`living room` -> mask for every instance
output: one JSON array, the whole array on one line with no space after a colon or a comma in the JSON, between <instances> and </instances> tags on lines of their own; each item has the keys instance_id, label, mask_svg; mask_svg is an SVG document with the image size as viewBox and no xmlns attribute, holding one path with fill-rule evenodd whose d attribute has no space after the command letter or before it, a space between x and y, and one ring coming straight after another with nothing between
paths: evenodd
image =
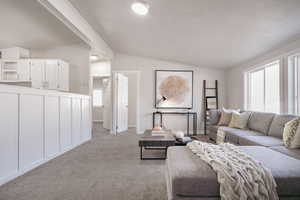
<instances>
[{"instance_id":1,"label":"living room","mask_svg":"<svg viewBox=\"0 0 300 200\"><path fill-rule=\"evenodd\" d=\"M288 200L300 199L300 22L300 0L255 0L251 1L227 0L156 1L150 0L90 0L86 1L74 0L2 0L0 10L1 23L0 44L0 114L0 200L78 199L179 200L279 199Z\"/></svg>"}]
</instances>

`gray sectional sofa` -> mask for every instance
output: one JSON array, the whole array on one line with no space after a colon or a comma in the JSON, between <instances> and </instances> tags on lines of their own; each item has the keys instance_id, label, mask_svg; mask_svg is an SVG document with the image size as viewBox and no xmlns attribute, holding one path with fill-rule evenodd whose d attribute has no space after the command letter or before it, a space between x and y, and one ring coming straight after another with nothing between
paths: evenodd
<instances>
[{"instance_id":1,"label":"gray sectional sofa","mask_svg":"<svg viewBox=\"0 0 300 200\"><path fill-rule=\"evenodd\" d=\"M274 150L295 158L300 159L300 149L289 149L284 146L282 138L283 134L284 124L298 116L290 115L280 115L271 113L255 112L249 112L250 116L248 122L247 129L245 130L238 129L227 127L221 127L216 124L220 115L220 111L216 110L211 111L211 120L209 121L210 125L208 127L208 134L211 139L216 140L217 135L217 131L219 128L226 133L225 141L231 143L238 145L245 146L262 146L270 148Z\"/></svg>"},{"instance_id":2,"label":"gray sectional sofa","mask_svg":"<svg viewBox=\"0 0 300 200\"><path fill-rule=\"evenodd\" d=\"M247 129L243 130L226 127L220 127L216 125L220 116L220 112L216 110L212 110L208 128L208 134L211 139L216 140L217 132L218 128L223 129L226 133L225 141L239 145L242 150L250 155L254 158L262 163L271 170L277 184L277 191L281 200L293 200L300 199L300 149L289 149L284 146L282 140L282 135L285 123L297 116L287 115L278 115L270 113L252 112L249 119ZM202 161L199 157L195 155L186 147L170 147L168 150L168 157L166 163L166 174L168 197L169 200L207 200L220 199L219 192L219 186L216 174L209 165Z\"/></svg>"}]
</instances>

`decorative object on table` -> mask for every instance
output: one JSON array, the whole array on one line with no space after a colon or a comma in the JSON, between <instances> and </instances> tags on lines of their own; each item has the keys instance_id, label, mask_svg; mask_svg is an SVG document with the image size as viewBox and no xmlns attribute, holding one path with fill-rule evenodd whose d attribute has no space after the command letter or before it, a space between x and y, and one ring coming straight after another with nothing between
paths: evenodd
<instances>
[{"instance_id":1,"label":"decorative object on table","mask_svg":"<svg viewBox=\"0 0 300 200\"><path fill-rule=\"evenodd\" d=\"M207 133L207 123L209 116L209 112L207 112L211 109L217 109L219 108L218 93L218 80L215 80L215 86L213 87L208 87L207 81L205 80L203 80L203 96L204 116L204 135L208 134Z\"/></svg>"},{"instance_id":2,"label":"decorative object on table","mask_svg":"<svg viewBox=\"0 0 300 200\"><path fill-rule=\"evenodd\" d=\"M174 131L172 132L176 140L176 143L174 143L178 146L182 146L185 145L189 142L193 141L194 140L190 137L186 136L185 135L183 131Z\"/></svg>"},{"instance_id":3,"label":"decorative object on table","mask_svg":"<svg viewBox=\"0 0 300 200\"><path fill-rule=\"evenodd\" d=\"M162 108L183 109L192 109L193 105L193 71L189 70L155 70L155 108Z\"/></svg>"},{"instance_id":4,"label":"decorative object on table","mask_svg":"<svg viewBox=\"0 0 300 200\"><path fill-rule=\"evenodd\" d=\"M173 134L176 139L181 138L183 138L185 135L183 131L174 131Z\"/></svg>"},{"instance_id":5,"label":"decorative object on table","mask_svg":"<svg viewBox=\"0 0 300 200\"><path fill-rule=\"evenodd\" d=\"M164 136L166 133L166 131L164 130L162 126L158 125L157 125L152 129L151 134L153 136Z\"/></svg>"},{"instance_id":6,"label":"decorative object on table","mask_svg":"<svg viewBox=\"0 0 300 200\"><path fill-rule=\"evenodd\" d=\"M283 137L284 145L288 148L294 149L296 148L300 148L300 118L296 118L286 123L284 129L283 133Z\"/></svg>"}]
</instances>

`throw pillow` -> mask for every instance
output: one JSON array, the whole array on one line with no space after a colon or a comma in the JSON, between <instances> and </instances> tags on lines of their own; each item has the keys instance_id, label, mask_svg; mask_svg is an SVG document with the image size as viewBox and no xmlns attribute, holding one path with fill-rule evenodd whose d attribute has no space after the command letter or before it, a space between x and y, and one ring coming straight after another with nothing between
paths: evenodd
<instances>
[{"instance_id":1,"label":"throw pillow","mask_svg":"<svg viewBox=\"0 0 300 200\"><path fill-rule=\"evenodd\" d=\"M283 140L286 147L291 148L300 148L300 118L296 118L286 123L284 128L283 135Z\"/></svg>"},{"instance_id":2,"label":"throw pillow","mask_svg":"<svg viewBox=\"0 0 300 200\"><path fill-rule=\"evenodd\" d=\"M232 117L230 123L229 122L229 127L233 128L244 129L247 127L248 119L249 121L250 114L246 112L242 113L232 113Z\"/></svg>"},{"instance_id":3,"label":"throw pillow","mask_svg":"<svg viewBox=\"0 0 300 200\"><path fill-rule=\"evenodd\" d=\"M232 113L238 113L241 111L239 110L231 110L223 108L222 110L220 119L218 125L221 126L228 126L230 122L232 117Z\"/></svg>"}]
</instances>

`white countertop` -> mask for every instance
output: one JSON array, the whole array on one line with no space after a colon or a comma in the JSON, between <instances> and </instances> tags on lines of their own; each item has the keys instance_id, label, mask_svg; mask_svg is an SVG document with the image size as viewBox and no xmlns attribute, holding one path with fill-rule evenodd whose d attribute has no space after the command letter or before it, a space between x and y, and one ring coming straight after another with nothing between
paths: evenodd
<instances>
[{"instance_id":1,"label":"white countertop","mask_svg":"<svg viewBox=\"0 0 300 200\"><path fill-rule=\"evenodd\" d=\"M9 85L4 84L0 84L0 93L8 93L27 94L43 95L60 96L77 97L84 98L90 98L90 96L81 94L72 93L68 92L64 92L53 90L49 90L32 88L19 86Z\"/></svg>"}]
</instances>

